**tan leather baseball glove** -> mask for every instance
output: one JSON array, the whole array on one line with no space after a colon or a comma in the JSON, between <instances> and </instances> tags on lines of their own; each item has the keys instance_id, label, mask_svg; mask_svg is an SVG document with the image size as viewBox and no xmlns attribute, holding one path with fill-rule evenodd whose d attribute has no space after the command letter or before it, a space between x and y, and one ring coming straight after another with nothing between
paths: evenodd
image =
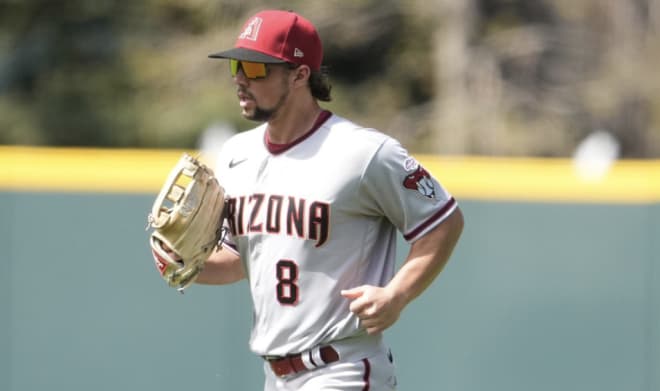
<instances>
[{"instance_id":1,"label":"tan leather baseball glove","mask_svg":"<svg viewBox=\"0 0 660 391\"><path fill-rule=\"evenodd\" d=\"M184 154L169 175L154 203L148 218L147 229L153 228L149 241L156 265L161 275L168 284L181 292L192 283L203 268L204 263L221 242L222 236L222 223L224 204L224 191L210 169L188 154Z\"/></svg>"}]
</instances>

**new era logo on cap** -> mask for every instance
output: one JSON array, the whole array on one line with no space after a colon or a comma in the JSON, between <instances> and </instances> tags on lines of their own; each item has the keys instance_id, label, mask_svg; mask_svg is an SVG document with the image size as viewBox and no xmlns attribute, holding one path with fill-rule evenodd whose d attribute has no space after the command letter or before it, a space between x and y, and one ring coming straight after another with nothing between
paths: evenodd
<instances>
[{"instance_id":1,"label":"new era logo on cap","mask_svg":"<svg viewBox=\"0 0 660 391\"><path fill-rule=\"evenodd\" d=\"M233 49L209 55L214 58L224 58L267 63L276 63L287 62L307 65L314 71L320 70L323 54L322 44L319 35L311 22L298 14L290 11L267 10L260 12L248 19L240 33Z\"/></svg>"}]
</instances>

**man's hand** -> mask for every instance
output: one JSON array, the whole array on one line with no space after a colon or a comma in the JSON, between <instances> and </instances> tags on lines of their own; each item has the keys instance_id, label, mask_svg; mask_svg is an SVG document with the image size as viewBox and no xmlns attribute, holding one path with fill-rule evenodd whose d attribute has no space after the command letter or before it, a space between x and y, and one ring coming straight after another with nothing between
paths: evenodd
<instances>
[{"instance_id":1,"label":"man's hand","mask_svg":"<svg viewBox=\"0 0 660 391\"><path fill-rule=\"evenodd\" d=\"M350 300L350 310L357 315L360 320L360 324L370 335L382 332L397 321L404 306L404 301L394 295L386 288L367 285L363 285L352 289L341 291L342 296Z\"/></svg>"}]
</instances>

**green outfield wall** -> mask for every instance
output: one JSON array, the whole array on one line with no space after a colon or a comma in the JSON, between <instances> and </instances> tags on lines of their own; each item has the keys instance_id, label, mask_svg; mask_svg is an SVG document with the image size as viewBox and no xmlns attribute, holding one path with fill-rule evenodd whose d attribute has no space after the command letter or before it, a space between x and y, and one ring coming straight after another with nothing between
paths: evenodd
<instances>
[{"instance_id":1,"label":"green outfield wall","mask_svg":"<svg viewBox=\"0 0 660 391\"><path fill-rule=\"evenodd\" d=\"M395 355L400 390L502 391L660 391L660 199L659 162L621 162L600 182L583 183L572 174L568 160L418 157L456 196L466 217L465 231L452 259L435 283L406 309L398 323L385 333ZM0 164L9 169L0 175L0 269L0 391L55 390L262 390L262 363L247 348L252 307L245 282L223 287L193 286L182 295L165 286L155 270L147 246L146 217L161 181L182 151L57 150L29 148L0 148ZM408 247L401 242L400 260ZM135 165L144 165L140 170L126 170Z\"/></svg>"}]
</instances>

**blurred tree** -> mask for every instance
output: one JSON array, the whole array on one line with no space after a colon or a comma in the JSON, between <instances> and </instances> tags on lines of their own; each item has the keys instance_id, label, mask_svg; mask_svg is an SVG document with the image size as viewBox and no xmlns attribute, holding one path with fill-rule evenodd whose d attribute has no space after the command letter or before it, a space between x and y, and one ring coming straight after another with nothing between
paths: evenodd
<instances>
[{"instance_id":1,"label":"blurred tree","mask_svg":"<svg viewBox=\"0 0 660 391\"><path fill-rule=\"evenodd\" d=\"M254 126L240 117L226 62L206 59L209 53L230 46L246 16L262 8L294 9L316 22L325 46L325 63L330 66L335 98L327 108L396 136L413 151L454 154L569 156L579 141L595 129L607 129L619 140L625 157L660 157L660 80L653 76L660 62L660 0L586 0L579 2L568 0L370 0L309 2L302 0L146 0L137 2L68 0L0 0L0 144L84 145L131 147L195 147L202 131L220 120L239 130Z\"/></svg>"},{"instance_id":2,"label":"blurred tree","mask_svg":"<svg viewBox=\"0 0 660 391\"><path fill-rule=\"evenodd\" d=\"M623 157L660 157L660 144L658 80L650 69L660 65L659 38L660 7L657 0L639 0L631 2L590 0L579 2L567 0L528 1L522 0L476 0L472 2L454 2L447 0L436 0L434 10L437 21L435 68L438 72L434 125L429 133L431 152L509 155L570 156L579 141L595 130L603 129L613 134L621 144Z\"/></svg>"},{"instance_id":3,"label":"blurred tree","mask_svg":"<svg viewBox=\"0 0 660 391\"><path fill-rule=\"evenodd\" d=\"M92 4L83 0L59 2L32 0L28 1L0 3L0 22L6 56L2 57L0 77L0 91L18 106L24 105L29 107L29 118L22 119L43 132L30 132L25 138L19 133L22 127L14 128L11 123L2 123L4 141L16 140L28 143L60 145L111 145L117 142L128 146L132 140L115 136L114 131L133 122L132 113L119 110L121 103L130 100L132 89L130 75L122 62L120 40L121 20L114 16L124 10L119 2L101 1ZM11 114L1 118L14 119Z\"/></svg>"}]
</instances>

